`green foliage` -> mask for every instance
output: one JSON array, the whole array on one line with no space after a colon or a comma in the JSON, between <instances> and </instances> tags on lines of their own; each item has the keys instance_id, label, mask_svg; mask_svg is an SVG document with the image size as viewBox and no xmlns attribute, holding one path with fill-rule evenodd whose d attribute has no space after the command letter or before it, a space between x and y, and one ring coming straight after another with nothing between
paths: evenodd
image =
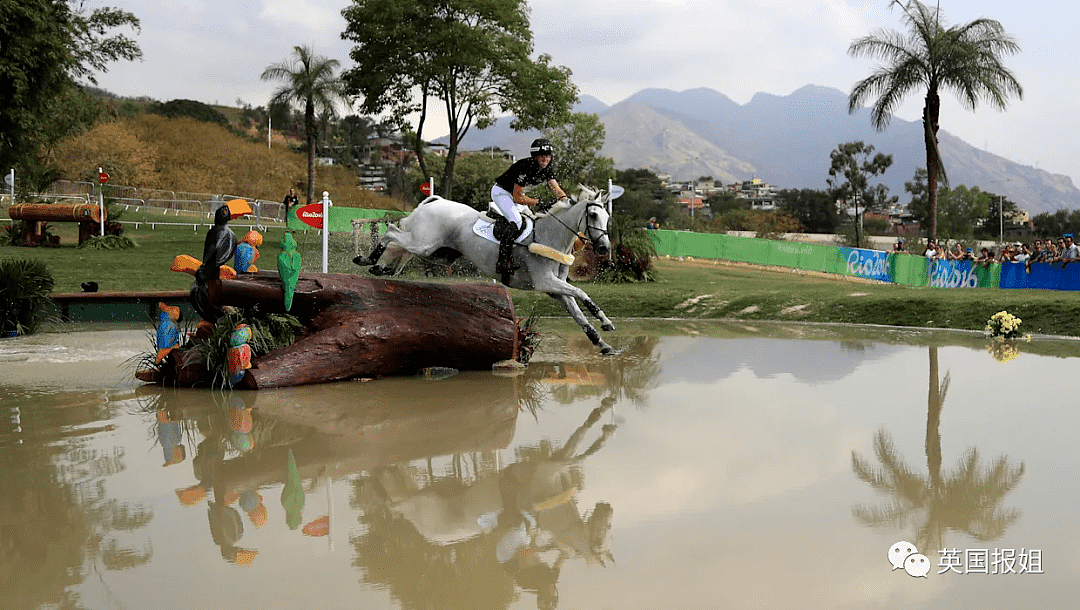
<instances>
[{"instance_id":1,"label":"green foliage","mask_svg":"<svg viewBox=\"0 0 1080 610\"><path fill-rule=\"evenodd\" d=\"M614 183L625 188L624 194L613 202L615 210L629 216L640 220L640 224L644 225L645 220L652 217L656 217L663 227L667 221L671 204L674 200L674 195L664 187L657 175L650 170L642 168L634 169L618 170L615 175Z\"/></svg>"},{"instance_id":2,"label":"green foliage","mask_svg":"<svg viewBox=\"0 0 1080 610\"><path fill-rule=\"evenodd\" d=\"M1057 237L1067 233L1080 233L1080 210L1058 210L1051 213L1041 213L1035 216L1032 220L1035 227L1036 235L1040 235L1046 237Z\"/></svg>"},{"instance_id":3,"label":"green foliage","mask_svg":"<svg viewBox=\"0 0 1080 610\"><path fill-rule=\"evenodd\" d=\"M889 203L886 186L884 193L879 195L879 190L869 185L869 177L883 174L892 165L892 156L881 153L873 155L874 146L859 141L839 144L835 150L830 153L831 164L828 172L830 177L826 180L834 198L846 200L865 209L883 209Z\"/></svg>"},{"instance_id":4,"label":"green foliage","mask_svg":"<svg viewBox=\"0 0 1080 610\"><path fill-rule=\"evenodd\" d=\"M536 349L542 342L543 336L538 327L538 316L531 314L525 318L517 320L517 339L518 352L516 355L516 361L523 365L527 365Z\"/></svg>"},{"instance_id":5,"label":"green foliage","mask_svg":"<svg viewBox=\"0 0 1080 610\"><path fill-rule=\"evenodd\" d=\"M104 236L96 236L89 239L80 244L78 248L98 250L119 250L135 248L136 244L130 237L117 235L106 235Z\"/></svg>"},{"instance_id":6,"label":"green foliage","mask_svg":"<svg viewBox=\"0 0 1080 610\"><path fill-rule=\"evenodd\" d=\"M272 314L260 312L257 306L250 308L228 308L223 316L217 320L209 337L197 345L198 354L207 371L213 373L212 387L228 388L228 361L229 337L238 324L248 324L251 330L251 339L247 342L251 348L253 357L262 356L278 348L290 345L295 341L296 333L302 326L297 318L288 314Z\"/></svg>"},{"instance_id":7,"label":"green foliage","mask_svg":"<svg viewBox=\"0 0 1080 610\"><path fill-rule=\"evenodd\" d=\"M501 156L481 153L471 153L461 157L455 167L455 179L454 200L464 203L482 211L486 210L491 199L491 190L496 178L510 166L510 161ZM406 192L411 194L410 199L417 200L423 197L419 189L422 183L427 182L428 178L434 178L436 185L441 184L444 166L432 166L433 176L425 176L420 173L419 168L414 166L406 175ZM436 194L445 195L436 189Z\"/></svg>"},{"instance_id":8,"label":"green foliage","mask_svg":"<svg viewBox=\"0 0 1080 610\"><path fill-rule=\"evenodd\" d=\"M474 2L470 0L355 0L342 11L347 24L342 38L355 44L349 56L356 65L343 73L347 94L361 100L363 114L388 116L403 132L411 130L411 141L423 175L431 175L422 142L430 99L446 110L449 142L440 192L453 197L454 170L460 142L471 127L485 128L495 123L498 114L512 115L511 126L514 130L541 129L566 123L578 93L567 68L550 66L551 56L542 54L533 58L533 43L526 1Z\"/></svg>"},{"instance_id":9,"label":"green foliage","mask_svg":"<svg viewBox=\"0 0 1080 610\"><path fill-rule=\"evenodd\" d=\"M150 111L170 118L183 117L189 117L200 121L217 124L225 127L229 126L229 121L220 111L210 106L198 101L183 99L177 99L166 102L156 103Z\"/></svg>"},{"instance_id":10,"label":"green foliage","mask_svg":"<svg viewBox=\"0 0 1080 610\"><path fill-rule=\"evenodd\" d=\"M737 197L734 192L727 191L711 195L705 200L713 214L722 214L737 210L751 210L751 202L747 199Z\"/></svg>"},{"instance_id":11,"label":"green foliage","mask_svg":"<svg viewBox=\"0 0 1080 610\"><path fill-rule=\"evenodd\" d=\"M4 259L0 264L0 333L33 334L45 320L50 294L54 285L54 280L46 265L40 261L28 259Z\"/></svg>"},{"instance_id":12,"label":"green foliage","mask_svg":"<svg viewBox=\"0 0 1080 610\"><path fill-rule=\"evenodd\" d=\"M612 253L609 259L601 259L597 281L612 283L641 282L656 281L656 274L652 267L652 258L657 255L655 242L651 233L642 227L639 220L627 214L614 213L609 224L609 233L612 244Z\"/></svg>"},{"instance_id":13,"label":"green foliage","mask_svg":"<svg viewBox=\"0 0 1080 610\"><path fill-rule=\"evenodd\" d=\"M802 232L831 234L835 233L840 223L840 218L837 212L834 198L827 192L811 189L791 189L781 191L779 209L799 222Z\"/></svg>"},{"instance_id":14,"label":"green foliage","mask_svg":"<svg viewBox=\"0 0 1080 610\"><path fill-rule=\"evenodd\" d=\"M568 123L546 130L543 135L552 142L554 150L553 161L555 174L561 186L569 192L578 184L606 186L608 180L614 178L613 159L600 156L605 137L605 129L597 114L573 113Z\"/></svg>"},{"instance_id":15,"label":"green foliage","mask_svg":"<svg viewBox=\"0 0 1080 610\"><path fill-rule=\"evenodd\" d=\"M103 72L111 61L139 59L141 53L134 40L122 34L112 34L114 29L130 27L138 31L140 22L133 14L110 7L97 8L86 14L83 2L57 0L22 0L3 2L0 9L0 74L4 75L0 98L0 168L17 167L25 177L31 168L45 166L41 151L69 132L73 123L83 118L81 111L67 103L77 89L77 80L85 78L94 84L96 72Z\"/></svg>"}]
</instances>

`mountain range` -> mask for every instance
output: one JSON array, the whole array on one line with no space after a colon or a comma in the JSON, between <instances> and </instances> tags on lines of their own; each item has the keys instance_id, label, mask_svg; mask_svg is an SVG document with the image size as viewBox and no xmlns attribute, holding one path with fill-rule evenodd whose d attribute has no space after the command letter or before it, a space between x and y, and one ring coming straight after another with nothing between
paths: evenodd
<instances>
[{"instance_id":1,"label":"mountain range","mask_svg":"<svg viewBox=\"0 0 1080 610\"><path fill-rule=\"evenodd\" d=\"M837 89L808 85L784 97L759 92L746 105L739 105L723 94L705 87L678 92L665 89L645 89L612 106L585 94L574 110L597 114L605 127L606 137L601 154L613 159L617 169L648 168L660 174L668 174L676 181L691 181L707 175L726 184L758 178L780 189L795 188L826 189L831 152L843 142L862 141L893 157L893 163L884 175L871 179L871 184L884 183L903 205L911 198L902 188L925 163L921 121L912 122L893 117L887 129L878 133L871 125L868 108L848 113L848 95ZM1030 214L1080 208L1080 192L1068 177L1014 162L970 145L941 128L938 140L951 186L965 185L1005 196ZM494 146L513 151L524 151L538 132L513 132L504 119L486 130L470 130L461 144L463 151Z\"/></svg>"}]
</instances>

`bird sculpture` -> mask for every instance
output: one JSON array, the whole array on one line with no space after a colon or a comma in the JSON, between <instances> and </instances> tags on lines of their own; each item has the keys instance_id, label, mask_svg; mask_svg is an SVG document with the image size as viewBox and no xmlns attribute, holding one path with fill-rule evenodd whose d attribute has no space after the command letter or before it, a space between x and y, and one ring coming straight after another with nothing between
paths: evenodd
<instances>
[{"instance_id":1,"label":"bird sculpture","mask_svg":"<svg viewBox=\"0 0 1080 610\"><path fill-rule=\"evenodd\" d=\"M234 259L235 269L237 273L256 273L258 270L254 263L258 260L259 256L258 248L264 239L258 231L251 230L243 237L236 247Z\"/></svg>"},{"instance_id":2,"label":"bird sculpture","mask_svg":"<svg viewBox=\"0 0 1080 610\"><path fill-rule=\"evenodd\" d=\"M238 243L236 236L227 224L231 218L231 211L228 204L224 204L215 211L214 224L207 233L204 243L203 257L199 268L194 273L197 282L205 283L208 278L218 277L220 267L233 257Z\"/></svg>"},{"instance_id":3,"label":"bird sculpture","mask_svg":"<svg viewBox=\"0 0 1080 610\"><path fill-rule=\"evenodd\" d=\"M158 305L160 311L158 324L156 330L156 344L158 348L154 364L160 364L171 351L179 347L180 330L177 324L181 315L180 308L173 306L169 306L160 301Z\"/></svg>"},{"instance_id":4,"label":"bird sculpture","mask_svg":"<svg viewBox=\"0 0 1080 610\"><path fill-rule=\"evenodd\" d=\"M281 242L281 251L278 256L277 263L280 278L283 285L283 298L286 311L290 311L301 266L301 256L297 250L297 245L291 233L286 233Z\"/></svg>"},{"instance_id":5,"label":"bird sculpture","mask_svg":"<svg viewBox=\"0 0 1080 610\"><path fill-rule=\"evenodd\" d=\"M203 320L213 323L221 316L221 310L210 301L207 283L210 279L219 277L224 263L234 256L237 242L236 236L227 225L232 216L232 211L226 202L215 211L214 224L207 233L204 243L203 257L192 273L195 279L189 294L189 302ZM172 268L176 269L181 257L178 256ZM183 270L196 265L187 265Z\"/></svg>"},{"instance_id":6,"label":"bird sculpture","mask_svg":"<svg viewBox=\"0 0 1080 610\"><path fill-rule=\"evenodd\" d=\"M251 368L251 348L248 343L252 336L251 329L247 324L239 324L234 329L229 338L229 346L227 354L228 378L230 387L237 385L243 378L246 373L247 369Z\"/></svg>"}]
</instances>

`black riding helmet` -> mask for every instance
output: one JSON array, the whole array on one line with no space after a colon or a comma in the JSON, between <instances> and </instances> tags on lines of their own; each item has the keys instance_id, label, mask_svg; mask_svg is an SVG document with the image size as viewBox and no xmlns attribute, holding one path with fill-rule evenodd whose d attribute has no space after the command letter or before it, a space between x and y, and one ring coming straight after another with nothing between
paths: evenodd
<instances>
[{"instance_id":1,"label":"black riding helmet","mask_svg":"<svg viewBox=\"0 0 1080 610\"><path fill-rule=\"evenodd\" d=\"M530 147L530 154L534 156L540 154L553 155L554 150L550 140L543 138L538 138L533 141Z\"/></svg>"}]
</instances>

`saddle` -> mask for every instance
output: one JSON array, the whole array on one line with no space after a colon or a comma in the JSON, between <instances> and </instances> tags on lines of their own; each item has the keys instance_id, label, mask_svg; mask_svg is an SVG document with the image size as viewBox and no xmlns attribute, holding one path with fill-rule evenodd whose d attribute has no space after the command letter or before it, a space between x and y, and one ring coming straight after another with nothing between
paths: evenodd
<instances>
[{"instance_id":1,"label":"saddle","mask_svg":"<svg viewBox=\"0 0 1080 610\"><path fill-rule=\"evenodd\" d=\"M494 205L494 203L490 203L487 212L481 215L473 226L473 232L477 235L495 243L499 243L501 235L508 229L513 229L512 225L502 215ZM535 217L530 209L525 206L517 206L523 220L521 233L515 237L515 242L519 244L525 244L532 235Z\"/></svg>"}]
</instances>

